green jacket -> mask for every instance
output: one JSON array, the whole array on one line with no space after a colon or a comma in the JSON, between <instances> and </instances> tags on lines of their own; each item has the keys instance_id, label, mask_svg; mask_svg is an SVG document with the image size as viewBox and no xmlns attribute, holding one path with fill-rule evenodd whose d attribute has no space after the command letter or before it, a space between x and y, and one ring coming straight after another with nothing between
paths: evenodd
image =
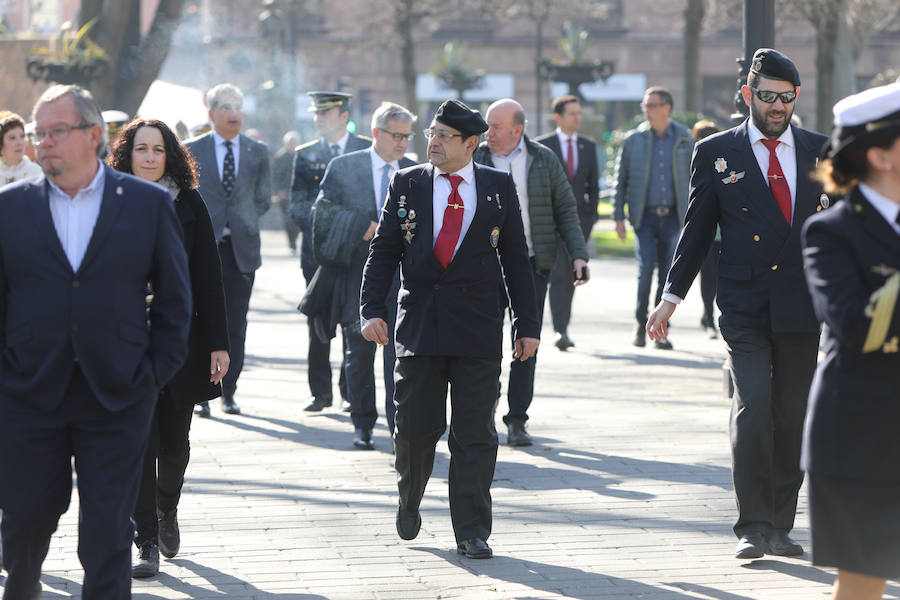
<instances>
[{"instance_id":1,"label":"green jacket","mask_svg":"<svg viewBox=\"0 0 900 600\"><path fill-rule=\"evenodd\" d=\"M541 144L532 141L525 135L525 146L528 154L526 165L527 178L528 212L530 220L530 232L535 258L535 271L550 271L557 260L557 234L562 238L572 259L590 259L579 222L576 202L570 185L561 163L552 150ZM491 167L495 166L487 143L483 142L476 150L473 157L475 162Z\"/></svg>"}]
</instances>

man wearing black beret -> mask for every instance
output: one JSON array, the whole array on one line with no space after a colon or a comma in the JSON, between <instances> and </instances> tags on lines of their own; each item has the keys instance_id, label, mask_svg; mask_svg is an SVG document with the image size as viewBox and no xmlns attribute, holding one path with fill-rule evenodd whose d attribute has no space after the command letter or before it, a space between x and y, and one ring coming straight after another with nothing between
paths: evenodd
<instances>
[{"instance_id":1,"label":"man wearing black beret","mask_svg":"<svg viewBox=\"0 0 900 600\"><path fill-rule=\"evenodd\" d=\"M361 289L361 319L364 338L383 345L388 343L387 311L397 310L396 328L395 441L399 499L396 527L401 538L411 540L417 536L421 523L419 506L433 467L436 444L446 428L446 397L449 384L452 413L448 443L451 456L449 475L451 517L459 553L471 558L490 558L493 553L487 543L492 524L490 491L499 443L492 416L501 372L504 309L507 292L514 317L512 321L516 357L523 362L535 354L539 341L539 327L532 274L515 186L510 174L472 163L480 135L489 128L480 114L459 101L447 100L439 109L427 130L429 163L403 169L394 174L365 267ZM388 291L399 264L402 281L396 307L388 304Z\"/></svg>"},{"instance_id":2,"label":"man wearing black beret","mask_svg":"<svg viewBox=\"0 0 900 600\"><path fill-rule=\"evenodd\" d=\"M804 478L799 463L802 431L809 389L817 358L819 327L804 278L799 235L806 219L830 204L820 185L809 177L827 137L790 125L800 84L799 73L791 60L776 50L763 48L755 52L747 80L741 91L751 117L733 129L709 137L697 144L692 158L689 207L662 300L647 322L647 333L653 340L666 335L666 324L698 273L719 225L721 233L718 291L721 334L727 346L734 391L730 425L734 484L739 516L733 530L740 539L734 556L741 559L758 558L764 554L799 555L804 550L787 535L793 527L799 489Z\"/></svg>"}]
</instances>

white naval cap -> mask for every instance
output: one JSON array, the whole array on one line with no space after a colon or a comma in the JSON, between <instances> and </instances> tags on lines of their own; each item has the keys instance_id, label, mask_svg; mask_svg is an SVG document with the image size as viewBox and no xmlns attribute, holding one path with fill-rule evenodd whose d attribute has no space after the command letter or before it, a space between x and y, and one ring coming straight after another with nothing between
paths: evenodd
<instances>
[{"instance_id":1,"label":"white naval cap","mask_svg":"<svg viewBox=\"0 0 900 600\"><path fill-rule=\"evenodd\" d=\"M864 90L841 100L833 106L834 128L830 140L825 149L825 153L830 159L852 145L858 145L883 134L894 133L900 137L900 82Z\"/></svg>"}]
</instances>

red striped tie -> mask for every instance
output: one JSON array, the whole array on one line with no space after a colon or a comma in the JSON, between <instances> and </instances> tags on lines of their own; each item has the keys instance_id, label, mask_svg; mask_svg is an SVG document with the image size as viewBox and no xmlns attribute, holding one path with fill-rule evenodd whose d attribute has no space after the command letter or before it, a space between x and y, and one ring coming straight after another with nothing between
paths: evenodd
<instances>
[{"instance_id":1,"label":"red striped tie","mask_svg":"<svg viewBox=\"0 0 900 600\"><path fill-rule=\"evenodd\" d=\"M440 175L448 179L452 187L444 213L442 226L435 243L433 251L440 264L446 269L452 259L462 228L464 205L458 191L458 186L463 180L462 176L443 173Z\"/></svg>"}]
</instances>

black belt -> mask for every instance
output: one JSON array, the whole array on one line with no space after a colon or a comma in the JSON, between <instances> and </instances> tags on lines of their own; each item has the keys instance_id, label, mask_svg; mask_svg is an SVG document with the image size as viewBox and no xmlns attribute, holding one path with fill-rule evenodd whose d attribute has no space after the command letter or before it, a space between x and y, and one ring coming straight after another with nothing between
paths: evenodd
<instances>
[{"instance_id":1,"label":"black belt","mask_svg":"<svg viewBox=\"0 0 900 600\"><path fill-rule=\"evenodd\" d=\"M674 208L666 206L646 206L646 211L654 214L658 216L666 216L674 212Z\"/></svg>"}]
</instances>

